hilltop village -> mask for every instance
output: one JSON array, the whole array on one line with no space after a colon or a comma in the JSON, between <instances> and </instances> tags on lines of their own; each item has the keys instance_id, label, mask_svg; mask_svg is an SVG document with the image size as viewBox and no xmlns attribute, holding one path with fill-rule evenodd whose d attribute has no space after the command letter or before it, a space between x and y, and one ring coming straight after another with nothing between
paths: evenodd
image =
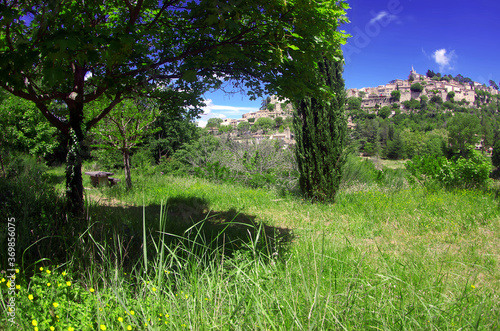
<instances>
[{"instance_id":1,"label":"hilltop village","mask_svg":"<svg viewBox=\"0 0 500 331\"><path fill-rule=\"evenodd\" d=\"M358 89L346 89L346 101L357 99L359 103L359 108L369 112L376 112L383 108L390 108L389 118L397 112L406 112L411 111L411 102L420 102L424 100L444 102L454 102L470 108L479 107L480 95L498 96L500 92L494 88L465 78L461 81L454 79L451 75L443 77L439 74L435 76L418 74L412 66L408 79L404 80L398 79L392 81L387 84L376 87L369 87ZM263 100L259 111L246 113L239 119L223 119L219 124L208 129L212 134L228 133L231 138L240 141L251 139L257 141L264 139L279 139L290 145L295 143L291 127L293 108L291 102L279 100L277 96L270 96ZM274 121L276 127L263 129L258 125L263 117ZM353 118L348 116L348 129L354 129L357 124L353 122ZM350 109L350 105L346 103L346 109Z\"/></svg>"},{"instance_id":2,"label":"hilltop village","mask_svg":"<svg viewBox=\"0 0 500 331\"><path fill-rule=\"evenodd\" d=\"M496 95L500 92L492 87L488 87L477 82L460 82L453 79L441 80L442 78L436 76L431 78L426 75L419 74L412 68L407 80L396 79L385 85L381 85L377 87L370 87L358 89L347 89L347 97L361 97L361 108L376 108L386 106L391 106L395 102L400 102L400 108L403 108L403 102L412 100L413 99L417 100L423 96L427 96L427 98L438 97L442 100L449 100L451 96L455 100L472 106L476 100L477 91L481 91ZM400 94L399 99L394 96ZM395 94L394 91L399 91L400 93Z\"/></svg>"}]
</instances>

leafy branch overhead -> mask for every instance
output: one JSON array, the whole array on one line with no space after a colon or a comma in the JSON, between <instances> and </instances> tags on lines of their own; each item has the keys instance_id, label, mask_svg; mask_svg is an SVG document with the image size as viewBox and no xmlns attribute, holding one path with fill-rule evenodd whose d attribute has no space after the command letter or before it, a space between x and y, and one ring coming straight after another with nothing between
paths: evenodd
<instances>
[{"instance_id":1,"label":"leafy branch overhead","mask_svg":"<svg viewBox=\"0 0 500 331\"><path fill-rule=\"evenodd\" d=\"M67 193L73 213L82 215L83 211L83 187L81 177L81 145L87 132L110 113L125 98L152 98L166 103L164 94L157 95L159 90L167 90L176 93L200 96L206 90L219 87L224 81L233 81L236 87L245 87L254 98L265 91L293 99L301 94L318 94L325 90L316 84L315 74L318 60L326 54L331 57L340 57L340 44L344 43L348 35L338 30L340 24L347 21L345 14L346 4L342 2L297 0L289 1L196 0L191 1L119 0L112 1L92 0L59 1L39 0L35 1L4 1L0 6L0 73L1 78L0 87L17 96L32 101L51 124L70 137L71 146L66 176ZM83 106L103 97L110 101L91 116ZM55 113L51 107L54 101L65 106L62 113Z\"/></svg>"},{"instance_id":2,"label":"leafy branch overhead","mask_svg":"<svg viewBox=\"0 0 500 331\"><path fill-rule=\"evenodd\" d=\"M89 103L106 94L111 100L98 116L86 122L90 128L125 96L132 94L147 94L150 86L162 81L174 80L180 89L202 79L206 86L215 87L227 74L237 82L242 81L257 94L261 91L261 80L266 81L270 90L277 90L277 83L293 78L292 60L311 63L322 53L337 54L339 45L345 41L346 35L336 31L339 23L346 21L344 8L328 2L291 1L287 2L275 1L263 3L252 1L171 1L167 2L149 1L90 1L65 2L39 1L36 5L12 3L0 6L0 12L3 17L0 38L0 73L3 78L1 86L14 94L35 102L50 122L64 132L69 129L68 124L50 112L46 103L51 100L60 100L68 104L78 102ZM288 80L296 93L303 83Z\"/></svg>"}]
</instances>

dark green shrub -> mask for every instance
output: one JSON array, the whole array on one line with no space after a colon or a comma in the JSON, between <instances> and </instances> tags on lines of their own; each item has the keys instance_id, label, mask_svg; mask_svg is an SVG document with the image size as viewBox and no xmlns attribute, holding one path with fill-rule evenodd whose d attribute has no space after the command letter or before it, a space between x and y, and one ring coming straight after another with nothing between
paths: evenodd
<instances>
[{"instance_id":1,"label":"dark green shrub","mask_svg":"<svg viewBox=\"0 0 500 331\"><path fill-rule=\"evenodd\" d=\"M19 156L6 166L8 170L8 177L0 177L0 223L3 229L7 229L7 221L10 217L15 219L16 250L16 263L26 267L31 263L42 258L48 258L54 261L63 260L71 243L66 242L66 238L70 238L65 215L65 200L52 186L52 180L45 172L47 168L44 164L38 163L33 157L25 156ZM3 249L0 253L0 269L5 271L7 260L7 250ZM6 235L0 235L0 247L7 247Z\"/></svg>"},{"instance_id":2,"label":"dark green shrub","mask_svg":"<svg viewBox=\"0 0 500 331\"><path fill-rule=\"evenodd\" d=\"M483 155L471 148L468 149L467 158L460 157L455 161L433 155L416 156L410 161L406 162L406 168L412 176L408 179L412 182L417 182L425 186L432 186L437 184L448 189L469 189L484 188L487 186L491 169L491 164Z\"/></svg>"}]
</instances>

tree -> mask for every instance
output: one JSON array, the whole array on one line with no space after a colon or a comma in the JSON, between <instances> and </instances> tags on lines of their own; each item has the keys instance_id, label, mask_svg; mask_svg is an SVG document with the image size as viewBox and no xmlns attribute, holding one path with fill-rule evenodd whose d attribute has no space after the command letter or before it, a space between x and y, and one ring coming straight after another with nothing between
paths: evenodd
<instances>
[{"instance_id":1,"label":"tree","mask_svg":"<svg viewBox=\"0 0 500 331\"><path fill-rule=\"evenodd\" d=\"M257 132L255 131L261 130L265 131L263 132L266 133L270 130L274 128L275 128L276 124L274 120L270 118L266 117L261 117L257 119L252 127L252 131Z\"/></svg>"},{"instance_id":2,"label":"tree","mask_svg":"<svg viewBox=\"0 0 500 331\"><path fill-rule=\"evenodd\" d=\"M378 115L384 119L389 117L392 113L391 108L388 106L384 106L378 111Z\"/></svg>"},{"instance_id":3,"label":"tree","mask_svg":"<svg viewBox=\"0 0 500 331\"><path fill-rule=\"evenodd\" d=\"M237 129L239 133L239 134L243 134L249 131L250 131L250 123L247 121L243 121L238 124Z\"/></svg>"},{"instance_id":4,"label":"tree","mask_svg":"<svg viewBox=\"0 0 500 331\"><path fill-rule=\"evenodd\" d=\"M400 101L401 93L399 90L395 90L391 92L391 97L394 101L398 101L398 102Z\"/></svg>"},{"instance_id":5,"label":"tree","mask_svg":"<svg viewBox=\"0 0 500 331\"><path fill-rule=\"evenodd\" d=\"M412 84L410 88L411 91L414 92L418 92L418 93L422 92L424 88L421 84L417 82L417 83Z\"/></svg>"},{"instance_id":6,"label":"tree","mask_svg":"<svg viewBox=\"0 0 500 331\"><path fill-rule=\"evenodd\" d=\"M500 140L497 140L494 145L491 159L493 166L497 168L500 167Z\"/></svg>"},{"instance_id":7,"label":"tree","mask_svg":"<svg viewBox=\"0 0 500 331\"><path fill-rule=\"evenodd\" d=\"M474 115L461 113L457 113L447 122L447 129L449 134L448 141L453 151L460 153L463 157L467 157L467 145L474 145L479 142L481 135L481 130L480 119Z\"/></svg>"},{"instance_id":8,"label":"tree","mask_svg":"<svg viewBox=\"0 0 500 331\"><path fill-rule=\"evenodd\" d=\"M221 124L224 121L220 118L211 118L207 120L206 128L219 128Z\"/></svg>"},{"instance_id":9,"label":"tree","mask_svg":"<svg viewBox=\"0 0 500 331\"><path fill-rule=\"evenodd\" d=\"M320 79L325 81L330 90L329 96L322 99L306 97L298 101L296 113L294 119L294 125L296 136L296 156L300 175L299 180L300 188L307 197L321 201L329 201L333 202L342 178L342 169L346 159L346 154L344 149L346 144L347 122L344 109L346 101L344 82L342 75L343 70L341 61L324 58L318 68Z\"/></svg>"},{"instance_id":10,"label":"tree","mask_svg":"<svg viewBox=\"0 0 500 331\"><path fill-rule=\"evenodd\" d=\"M125 174L126 189L132 188L130 157L132 150L144 141L145 136L153 123L158 112L158 104L146 100L140 99L135 101L129 100L121 101L93 130L98 140L104 143L97 146L100 147L119 150L122 154Z\"/></svg>"},{"instance_id":11,"label":"tree","mask_svg":"<svg viewBox=\"0 0 500 331\"><path fill-rule=\"evenodd\" d=\"M436 74L431 70L429 68L426 74L426 76L429 78L433 78Z\"/></svg>"},{"instance_id":12,"label":"tree","mask_svg":"<svg viewBox=\"0 0 500 331\"><path fill-rule=\"evenodd\" d=\"M279 116L275 118L275 126L278 127L282 126L284 122L283 118L280 116Z\"/></svg>"},{"instance_id":13,"label":"tree","mask_svg":"<svg viewBox=\"0 0 500 331\"><path fill-rule=\"evenodd\" d=\"M135 1L123 0L112 1L92 0L58 1L40 0L36 1L7 1L0 8L0 67L1 87L13 94L33 102L50 123L70 139L66 173L67 196L71 215L81 217L83 213L83 190L81 170L82 146L86 133L126 97L146 97L169 98L158 93L158 85L171 87L170 91L179 92L217 87L225 80L232 79L236 87L246 86L252 96L261 95L264 89L270 94L278 93L284 97L294 97L304 92L319 93L321 87L312 85L316 64L324 52L334 52L348 36L337 30L337 25L346 21L345 10L349 6L343 2L312 2L252 1L230 0L224 3L210 0ZM83 106L104 95L111 101L94 118L87 118ZM65 113L61 116L54 114L48 106L53 100L65 105ZM297 79L299 67L302 79Z\"/></svg>"},{"instance_id":14,"label":"tree","mask_svg":"<svg viewBox=\"0 0 500 331\"><path fill-rule=\"evenodd\" d=\"M360 110L361 108L362 98L360 97L350 97L347 99L348 109L351 110Z\"/></svg>"},{"instance_id":15,"label":"tree","mask_svg":"<svg viewBox=\"0 0 500 331\"><path fill-rule=\"evenodd\" d=\"M27 153L40 158L53 153L59 144L58 140L54 137L57 133L57 129L51 126L50 124L36 108L34 104L26 100L10 95L6 95L4 99L0 101L0 163L2 163L2 155L6 152L18 152Z\"/></svg>"},{"instance_id":16,"label":"tree","mask_svg":"<svg viewBox=\"0 0 500 331\"><path fill-rule=\"evenodd\" d=\"M499 86L492 80L489 80L489 82L490 86L497 90L499 90Z\"/></svg>"},{"instance_id":17,"label":"tree","mask_svg":"<svg viewBox=\"0 0 500 331\"><path fill-rule=\"evenodd\" d=\"M452 101L450 102L454 102L455 92L451 91L447 93L447 100Z\"/></svg>"}]
</instances>

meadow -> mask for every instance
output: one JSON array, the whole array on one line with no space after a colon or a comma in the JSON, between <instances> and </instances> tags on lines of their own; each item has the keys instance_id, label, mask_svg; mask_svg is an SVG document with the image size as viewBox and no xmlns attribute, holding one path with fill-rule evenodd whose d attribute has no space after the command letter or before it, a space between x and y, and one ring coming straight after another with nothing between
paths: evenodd
<instances>
[{"instance_id":1,"label":"meadow","mask_svg":"<svg viewBox=\"0 0 500 331\"><path fill-rule=\"evenodd\" d=\"M370 330L492 330L500 329L500 209L493 190L435 190L407 184L401 173L384 163L387 173L385 181L351 181L342 187L334 204L320 204L305 200L298 195L268 188L250 188L232 183L212 182L202 178L162 175L154 171L133 171L134 189L127 191L120 185L109 188L92 188L89 179L85 178L87 208L85 223L77 241L67 248L72 251L72 259L43 258L27 265L20 264L16 281L16 326L11 325L3 313L0 323L5 330ZM46 172L58 188L63 189L62 168L53 168ZM8 279L1 278L2 309L7 312ZM48 240L42 238L29 251Z\"/></svg>"}]
</instances>

